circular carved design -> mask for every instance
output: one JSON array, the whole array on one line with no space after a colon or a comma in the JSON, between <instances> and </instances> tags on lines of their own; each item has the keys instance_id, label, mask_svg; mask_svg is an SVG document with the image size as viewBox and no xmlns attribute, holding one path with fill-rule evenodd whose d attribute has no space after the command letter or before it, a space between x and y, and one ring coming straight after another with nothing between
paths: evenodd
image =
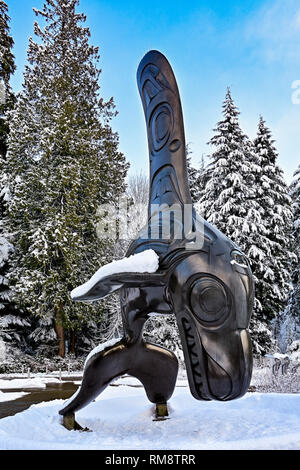
<instances>
[{"instance_id":1,"label":"circular carved design","mask_svg":"<svg viewBox=\"0 0 300 470\"><path fill-rule=\"evenodd\" d=\"M230 311L230 304L228 296L224 286L216 279L208 277L203 277L193 283L190 292L190 305L191 309L198 319L204 324L213 325L218 324L224 321Z\"/></svg>"},{"instance_id":2,"label":"circular carved design","mask_svg":"<svg viewBox=\"0 0 300 470\"><path fill-rule=\"evenodd\" d=\"M172 109L169 104L163 103L158 106L153 112L150 118L149 126L152 146L152 151L159 152L168 142L173 131L174 121L173 113Z\"/></svg>"}]
</instances>

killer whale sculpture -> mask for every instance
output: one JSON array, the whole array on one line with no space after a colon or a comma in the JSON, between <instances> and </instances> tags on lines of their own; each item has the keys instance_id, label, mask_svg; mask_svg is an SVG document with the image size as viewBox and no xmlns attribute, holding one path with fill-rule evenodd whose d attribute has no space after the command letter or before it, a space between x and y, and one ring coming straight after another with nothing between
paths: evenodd
<instances>
[{"instance_id":1,"label":"killer whale sculpture","mask_svg":"<svg viewBox=\"0 0 300 470\"><path fill-rule=\"evenodd\" d=\"M89 357L85 365L82 384L78 392L67 402L59 413L64 416L64 425L70 429L76 429L75 412L88 404L115 378L126 373L136 377L142 382L149 400L157 405L157 415L167 415L167 403L174 390L178 369L178 362L174 354L162 347L144 342L142 335L144 325L152 312L163 314L175 313L180 334L191 394L198 400L231 400L242 396L247 390L251 379L252 365L251 341L247 330L253 305L254 291L253 277L246 257L236 245L223 234L196 214L192 204L188 182L184 129L180 98L174 74L167 59L158 51L149 51L138 66L137 81L146 119L150 164L149 221L129 247L126 257L153 250L159 258L159 268L154 272L115 272L90 283L85 292L73 296L75 301L95 301L119 289L120 295L124 333L123 338L105 345ZM166 219L170 221L169 231L165 229L164 223Z\"/></svg>"}]
</instances>

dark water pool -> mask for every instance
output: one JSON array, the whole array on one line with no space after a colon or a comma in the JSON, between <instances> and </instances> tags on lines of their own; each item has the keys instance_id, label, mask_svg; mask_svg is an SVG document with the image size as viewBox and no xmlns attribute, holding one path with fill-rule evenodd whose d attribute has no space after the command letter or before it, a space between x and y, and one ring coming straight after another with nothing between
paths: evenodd
<instances>
[{"instance_id":1,"label":"dark water pool","mask_svg":"<svg viewBox=\"0 0 300 470\"><path fill-rule=\"evenodd\" d=\"M67 399L74 394L77 389L80 385L76 385L72 382L61 382L59 383L52 383L46 384L46 388L37 390L38 389L10 389L8 393L11 392L25 392L28 394L19 398L19 399L7 402L0 402L0 419L8 416L12 416L19 412L24 411L32 405L42 402L50 401L58 399ZM3 394L7 391L3 390Z\"/></svg>"}]
</instances>

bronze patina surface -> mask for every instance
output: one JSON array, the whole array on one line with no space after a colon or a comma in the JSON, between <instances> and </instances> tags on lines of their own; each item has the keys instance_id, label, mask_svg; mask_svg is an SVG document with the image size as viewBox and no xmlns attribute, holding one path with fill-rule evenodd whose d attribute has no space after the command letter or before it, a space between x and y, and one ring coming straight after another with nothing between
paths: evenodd
<instances>
[{"instance_id":1,"label":"bronze patina surface","mask_svg":"<svg viewBox=\"0 0 300 470\"><path fill-rule=\"evenodd\" d=\"M171 314L176 316L182 344L191 393L197 400L231 400L242 396L248 389L252 371L251 341L247 330L252 310L254 294L253 277L246 257L236 245L223 234L196 214L192 204L188 182L184 128L180 98L174 74L167 59L158 51L149 51L138 66L137 79L145 116L149 147L150 173L149 217L147 226L143 228L128 249L127 256L151 249L159 255L159 270L154 273L119 273L108 276L93 286L88 293L74 300L81 301L96 300L106 296L113 291L120 290L124 335L120 341L95 354L87 362L80 391L59 413L63 415L70 415L85 406L104 390L111 381L120 375L129 374L140 379L150 401L157 404L158 414L167 415L166 403L173 393L179 365L174 354L159 346L144 342L142 336L144 324L152 313ZM165 221L170 221L167 231Z\"/></svg>"}]
</instances>

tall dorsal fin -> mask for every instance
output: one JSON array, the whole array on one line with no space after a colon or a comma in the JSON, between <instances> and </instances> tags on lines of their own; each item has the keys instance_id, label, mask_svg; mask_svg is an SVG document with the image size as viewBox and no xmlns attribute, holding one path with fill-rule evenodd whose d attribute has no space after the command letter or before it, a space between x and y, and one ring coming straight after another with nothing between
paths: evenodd
<instances>
[{"instance_id":1,"label":"tall dorsal fin","mask_svg":"<svg viewBox=\"0 0 300 470\"><path fill-rule=\"evenodd\" d=\"M144 109L147 129L150 164L150 182L149 215L151 215L151 204L159 205L166 204L170 206L174 204L192 204L189 187L187 171L185 137L181 104L177 84L171 67L164 55L157 51L150 51L142 59L138 68L137 77L138 86Z\"/></svg>"}]
</instances>

